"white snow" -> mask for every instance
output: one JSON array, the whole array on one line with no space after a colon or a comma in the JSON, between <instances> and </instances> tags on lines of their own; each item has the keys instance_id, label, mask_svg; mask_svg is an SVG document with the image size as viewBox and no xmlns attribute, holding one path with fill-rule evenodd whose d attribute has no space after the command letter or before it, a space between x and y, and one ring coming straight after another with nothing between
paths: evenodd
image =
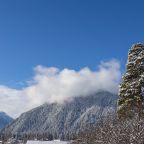
<instances>
[{"instance_id":1,"label":"white snow","mask_svg":"<svg viewBox=\"0 0 144 144\"><path fill-rule=\"evenodd\" d=\"M68 144L68 143L63 141L57 140L53 140L55 141L27 141L27 144Z\"/></svg>"}]
</instances>

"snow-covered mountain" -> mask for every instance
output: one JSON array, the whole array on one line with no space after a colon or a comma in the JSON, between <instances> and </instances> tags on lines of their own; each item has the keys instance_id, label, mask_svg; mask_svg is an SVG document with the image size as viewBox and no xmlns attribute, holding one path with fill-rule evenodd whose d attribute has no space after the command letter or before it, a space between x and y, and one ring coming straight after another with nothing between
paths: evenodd
<instances>
[{"instance_id":1,"label":"snow-covered mountain","mask_svg":"<svg viewBox=\"0 0 144 144\"><path fill-rule=\"evenodd\" d=\"M5 113L4 112L0 112L0 129L4 128L4 127L9 124L14 120L12 118Z\"/></svg>"},{"instance_id":2,"label":"snow-covered mountain","mask_svg":"<svg viewBox=\"0 0 144 144\"><path fill-rule=\"evenodd\" d=\"M13 134L18 133L42 133L47 132L51 134L56 138L62 138L67 137L73 133L77 133L84 128L91 125L95 125L101 116L102 115L106 115L108 111L114 111L116 107L117 95L112 94L108 92L101 92L85 97L76 97L74 100L60 104L55 103L51 104L45 104L41 106L24 113L18 118L9 126L2 131L6 133L8 132L12 132Z\"/></svg>"}]
</instances>

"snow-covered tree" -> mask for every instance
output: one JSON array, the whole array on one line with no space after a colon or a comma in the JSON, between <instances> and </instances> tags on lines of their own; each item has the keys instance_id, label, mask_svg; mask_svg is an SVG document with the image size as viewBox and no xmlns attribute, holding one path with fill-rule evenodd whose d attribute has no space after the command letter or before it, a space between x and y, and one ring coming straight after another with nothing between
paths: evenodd
<instances>
[{"instance_id":1,"label":"snow-covered tree","mask_svg":"<svg viewBox=\"0 0 144 144\"><path fill-rule=\"evenodd\" d=\"M130 50L128 56L128 60L126 68L126 72L124 76L123 77L122 82L119 89L119 95L120 97L118 103L118 113L120 117L134 116L132 115L136 113L142 114L143 109L144 93L144 45L140 43L137 44L134 44Z\"/></svg>"}]
</instances>

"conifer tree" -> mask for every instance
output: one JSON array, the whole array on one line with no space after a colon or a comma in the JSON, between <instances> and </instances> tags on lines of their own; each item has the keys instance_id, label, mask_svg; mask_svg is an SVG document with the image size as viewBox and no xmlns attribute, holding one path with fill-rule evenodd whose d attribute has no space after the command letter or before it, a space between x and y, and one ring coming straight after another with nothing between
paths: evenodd
<instances>
[{"instance_id":1,"label":"conifer tree","mask_svg":"<svg viewBox=\"0 0 144 144\"><path fill-rule=\"evenodd\" d=\"M136 113L140 114L144 113L143 112L144 90L144 45L140 43L133 45L128 54L128 60L126 68L126 72L123 77L122 79L122 83L120 85L119 92L118 111L118 115L121 117L134 116L132 115Z\"/></svg>"}]
</instances>

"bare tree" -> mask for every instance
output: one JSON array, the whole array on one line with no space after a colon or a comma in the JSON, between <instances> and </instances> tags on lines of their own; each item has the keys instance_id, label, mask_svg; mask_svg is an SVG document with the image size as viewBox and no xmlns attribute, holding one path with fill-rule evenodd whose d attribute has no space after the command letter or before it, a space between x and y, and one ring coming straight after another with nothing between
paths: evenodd
<instances>
[{"instance_id":1,"label":"bare tree","mask_svg":"<svg viewBox=\"0 0 144 144\"><path fill-rule=\"evenodd\" d=\"M109 117L102 120L99 124L99 125L94 128L89 129L84 131L80 133L78 137L73 143L74 144L144 144L144 119L139 117L138 115L135 115L133 119L128 119L123 121L116 118Z\"/></svg>"}]
</instances>

